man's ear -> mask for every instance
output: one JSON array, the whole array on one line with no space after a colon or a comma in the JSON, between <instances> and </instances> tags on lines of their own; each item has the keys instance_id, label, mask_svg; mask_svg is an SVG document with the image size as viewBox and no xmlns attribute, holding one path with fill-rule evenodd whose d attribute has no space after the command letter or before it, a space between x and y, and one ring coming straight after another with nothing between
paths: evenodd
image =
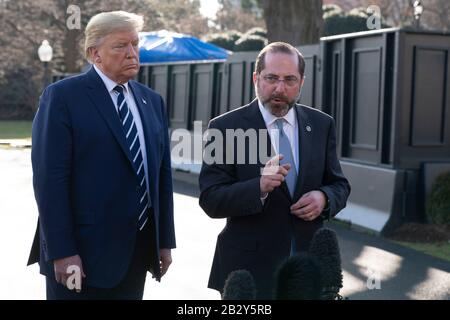
<instances>
[{"instance_id":1,"label":"man's ear","mask_svg":"<svg viewBox=\"0 0 450 320\"><path fill-rule=\"evenodd\" d=\"M253 72L253 84L256 85L257 77L258 76L256 72Z\"/></svg>"},{"instance_id":2,"label":"man's ear","mask_svg":"<svg viewBox=\"0 0 450 320\"><path fill-rule=\"evenodd\" d=\"M89 54L90 60L94 63L101 63L101 57L100 57L98 49L94 47L92 47L87 50L89 50Z\"/></svg>"},{"instance_id":3,"label":"man's ear","mask_svg":"<svg viewBox=\"0 0 450 320\"><path fill-rule=\"evenodd\" d=\"M304 74L301 78L300 82L300 86L301 88L304 84L305 78Z\"/></svg>"}]
</instances>

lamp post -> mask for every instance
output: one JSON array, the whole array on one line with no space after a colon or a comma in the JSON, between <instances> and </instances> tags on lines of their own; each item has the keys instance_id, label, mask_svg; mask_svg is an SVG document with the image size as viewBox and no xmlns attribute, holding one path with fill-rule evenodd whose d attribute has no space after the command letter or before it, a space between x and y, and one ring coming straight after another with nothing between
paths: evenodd
<instances>
[{"instance_id":1,"label":"lamp post","mask_svg":"<svg viewBox=\"0 0 450 320\"><path fill-rule=\"evenodd\" d=\"M53 54L53 50L48 41L47 40L43 40L38 50L38 55L41 62L43 62L44 66L45 73L44 76L44 87L46 87L50 83L49 62L51 61Z\"/></svg>"},{"instance_id":2,"label":"lamp post","mask_svg":"<svg viewBox=\"0 0 450 320\"><path fill-rule=\"evenodd\" d=\"M416 0L413 5L414 11L414 23L416 30L419 30L420 28L420 19L424 9L422 3L421 5L421 0Z\"/></svg>"}]
</instances>

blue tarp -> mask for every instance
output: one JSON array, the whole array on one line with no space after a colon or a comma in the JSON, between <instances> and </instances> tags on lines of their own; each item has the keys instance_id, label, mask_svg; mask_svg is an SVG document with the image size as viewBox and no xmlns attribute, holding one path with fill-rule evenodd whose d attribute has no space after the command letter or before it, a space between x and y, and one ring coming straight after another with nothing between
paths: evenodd
<instances>
[{"instance_id":1,"label":"blue tarp","mask_svg":"<svg viewBox=\"0 0 450 320\"><path fill-rule=\"evenodd\" d=\"M212 44L206 43L192 36L162 30L157 32L140 32L139 53L141 64L150 63L186 62L190 61L207 60L223 60L227 58L230 52Z\"/></svg>"}]
</instances>

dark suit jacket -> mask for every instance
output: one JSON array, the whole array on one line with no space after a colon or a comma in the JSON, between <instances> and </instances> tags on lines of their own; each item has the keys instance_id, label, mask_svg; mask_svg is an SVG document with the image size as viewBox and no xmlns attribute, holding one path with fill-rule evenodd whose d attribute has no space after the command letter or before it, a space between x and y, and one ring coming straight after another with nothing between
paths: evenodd
<instances>
[{"instance_id":1,"label":"dark suit jacket","mask_svg":"<svg viewBox=\"0 0 450 320\"><path fill-rule=\"evenodd\" d=\"M245 164L217 164L208 165L204 161L199 179L201 193L199 202L204 211L212 218L227 218L226 226L218 237L209 283L209 287L222 291L225 279L232 270L245 269L251 272L256 282L259 298L272 298L274 272L281 261L289 256L291 239L294 234L297 250L307 250L313 233L323 225L321 216L310 223L290 215L290 206L304 194L313 190L322 190L329 198L329 215L334 216L345 206L350 190L349 183L343 175L336 153L335 127L333 119L321 111L299 104L295 108L298 124L300 146L299 150L300 168L295 193L292 200L285 183L270 193L263 206L260 197L260 172L266 163L249 164L249 144L245 147L246 160ZM250 104L215 118L209 124L209 129L217 129L224 133L226 129L267 129L259 109L257 99ZM231 152L232 141L224 140L225 156ZM267 136L267 149L271 148L270 140ZM234 161L238 160L236 147L234 153ZM307 125L312 130L306 131Z\"/></svg>"},{"instance_id":2,"label":"dark suit jacket","mask_svg":"<svg viewBox=\"0 0 450 320\"><path fill-rule=\"evenodd\" d=\"M92 67L88 72L50 85L42 94L38 111L33 123L32 136L33 143L32 152L33 184L39 212L38 228L29 259L29 264L39 261L41 274L54 277L53 260L79 254L87 277L84 281L89 286L107 288L116 286L125 274L132 256L137 233L138 209L139 202L137 188L140 182L133 168L130 154L116 109L103 81ZM153 216L150 221L155 239L148 249L154 252L150 266L154 276L159 280L159 248L175 248L171 169L166 110L161 97L150 89L134 81L128 81L141 117L146 144L149 184Z\"/></svg>"}]
</instances>

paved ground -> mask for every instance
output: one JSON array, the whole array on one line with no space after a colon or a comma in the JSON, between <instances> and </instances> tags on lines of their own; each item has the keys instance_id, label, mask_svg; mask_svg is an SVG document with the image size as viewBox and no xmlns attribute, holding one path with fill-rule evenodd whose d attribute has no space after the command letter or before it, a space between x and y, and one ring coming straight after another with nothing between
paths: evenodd
<instances>
[{"instance_id":1,"label":"paved ground","mask_svg":"<svg viewBox=\"0 0 450 320\"><path fill-rule=\"evenodd\" d=\"M374 237L333 225L329 225L337 231L341 250L344 273L344 287L340 293L352 299L450 299L450 263L437 259L397 245L378 237ZM2 255L2 263L0 269L0 299L45 299L44 278L39 275L37 266L26 267L26 263L36 225L37 213L31 182L30 149L8 149L0 148L0 251ZM225 221L209 219L198 206L197 187L186 183L175 182L175 217L178 247L173 253L174 263L161 284L151 280L147 282L144 299L220 299L218 293L206 288L216 238Z\"/></svg>"}]
</instances>

